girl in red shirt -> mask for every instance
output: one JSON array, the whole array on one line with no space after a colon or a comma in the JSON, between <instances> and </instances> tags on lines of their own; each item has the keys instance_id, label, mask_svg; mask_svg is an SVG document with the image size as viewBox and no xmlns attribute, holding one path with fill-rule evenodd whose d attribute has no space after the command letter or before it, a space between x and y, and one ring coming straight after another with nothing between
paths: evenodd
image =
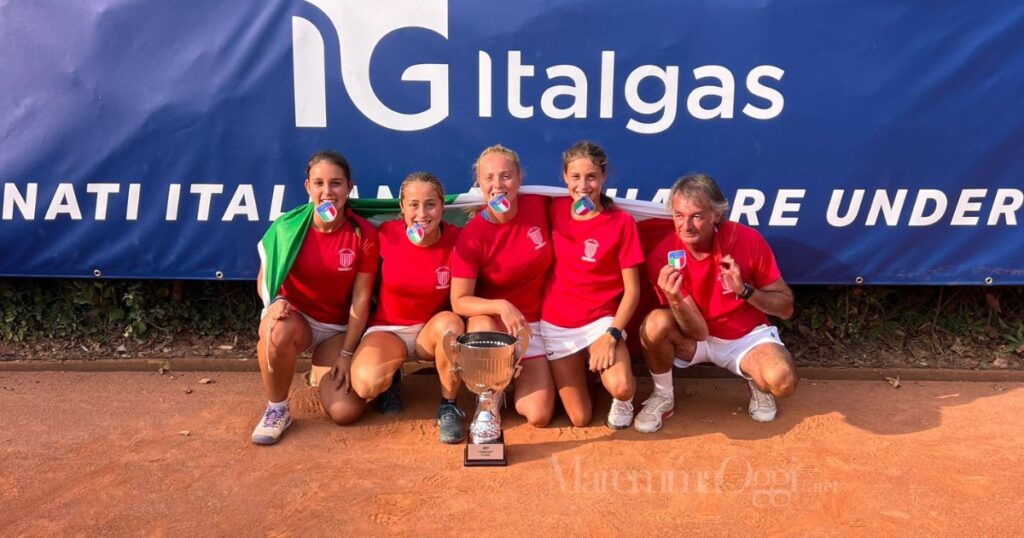
<instances>
[{"instance_id":1,"label":"girl in red shirt","mask_svg":"<svg viewBox=\"0 0 1024 538\"><path fill-rule=\"evenodd\" d=\"M519 194L523 174L516 152L497 144L484 150L475 164L476 181L487 204L483 210L471 218L460 235L452 259L452 276L451 299L454 313L467 317L467 331L503 331L528 341L521 372L514 384L515 409L532 425L543 428L551 420L554 403L554 388L539 328L544 289L553 257L546 196Z\"/></svg>"},{"instance_id":2,"label":"girl in red shirt","mask_svg":"<svg viewBox=\"0 0 1024 538\"><path fill-rule=\"evenodd\" d=\"M575 426L586 426L592 418L592 402L586 382L587 370L599 374L603 385L614 398L605 424L612 429L629 428L633 419L632 399L635 391L629 353L625 344L625 329L639 302L639 269L644 261L636 224L630 215L614 206L611 199L602 193L607 174L607 155L601 147L589 142L579 142L563 153L563 178L568 187L569 197L555 199L551 207L552 236L556 263L544 299L541 328L554 382L569 418Z\"/></svg>"},{"instance_id":3,"label":"girl in red shirt","mask_svg":"<svg viewBox=\"0 0 1024 538\"><path fill-rule=\"evenodd\" d=\"M336 422L343 423L357 417L366 402L350 389L349 368L353 354L368 319L370 299L379 262L379 249L376 230L370 223L354 214L346 205L353 184L349 164L343 156L333 151L322 151L313 155L307 165L305 187L315 211L304 205L281 218L312 211L308 227L276 236L283 241L302 237L301 245L279 289L263 291L265 267L261 265L258 281L260 294L267 293L274 296L265 309L259 328L258 359L269 405L252 435L255 444L274 444L291 423L288 395L298 353L311 348L313 368L311 382L320 385L320 397L326 411ZM267 260L275 268L278 260Z\"/></svg>"},{"instance_id":4,"label":"girl in red shirt","mask_svg":"<svg viewBox=\"0 0 1024 538\"><path fill-rule=\"evenodd\" d=\"M402 408L393 381L401 378L397 373L407 359L417 358L436 361L441 385L441 401L436 417L442 443L460 443L465 436L464 415L457 405L458 379L452 372L447 352L443 349L443 337L449 330L460 336L464 331L463 319L449 310L451 279L450 257L460 230L457 226L441 222L444 203L444 189L437 177L423 171L408 176L401 185L399 198L402 218L384 223L379 230L382 264L378 305L360 345L356 351L352 366L352 386L365 399L377 398L378 409L385 414L397 413Z\"/></svg>"}]
</instances>

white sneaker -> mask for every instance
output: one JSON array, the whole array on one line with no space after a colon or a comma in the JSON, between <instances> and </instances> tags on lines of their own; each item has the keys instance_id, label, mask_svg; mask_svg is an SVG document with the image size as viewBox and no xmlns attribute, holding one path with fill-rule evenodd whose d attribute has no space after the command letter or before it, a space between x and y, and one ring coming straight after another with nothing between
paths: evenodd
<instances>
[{"instance_id":1,"label":"white sneaker","mask_svg":"<svg viewBox=\"0 0 1024 538\"><path fill-rule=\"evenodd\" d=\"M613 399L610 410L607 417L606 424L610 429L618 430L627 428L632 424L634 416L634 409L631 401L621 401Z\"/></svg>"},{"instance_id":2,"label":"white sneaker","mask_svg":"<svg viewBox=\"0 0 1024 538\"><path fill-rule=\"evenodd\" d=\"M291 424L290 410L287 406L283 407L268 407L261 420L252 433L252 443L262 445L268 445L276 443L284 432Z\"/></svg>"},{"instance_id":3,"label":"white sneaker","mask_svg":"<svg viewBox=\"0 0 1024 538\"><path fill-rule=\"evenodd\" d=\"M748 411L752 419L759 422L769 422L775 419L777 412L777 407L774 397L770 394L762 391L757 388L752 381L748 380L748 385L751 393L751 397L748 408Z\"/></svg>"},{"instance_id":4,"label":"white sneaker","mask_svg":"<svg viewBox=\"0 0 1024 538\"><path fill-rule=\"evenodd\" d=\"M643 403L641 411L636 416L634 422L634 427L638 432L647 433L652 433L658 431L662 427L664 419L671 417L674 412L674 399L655 392Z\"/></svg>"}]
</instances>

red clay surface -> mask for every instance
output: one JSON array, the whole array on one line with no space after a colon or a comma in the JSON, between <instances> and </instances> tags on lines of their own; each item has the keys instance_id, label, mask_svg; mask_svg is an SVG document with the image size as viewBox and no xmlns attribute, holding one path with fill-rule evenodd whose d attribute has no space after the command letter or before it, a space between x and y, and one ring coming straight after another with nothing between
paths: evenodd
<instances>
[{"instance_id":1,"label":"red clay surface","mask_svg":"<svg viewBox=\"0 0 1024 538\"><path fill-rule=\"evenodd\" d=\"M1024 384L905 381L899 390L882 381L803 381L774 424L756 424L746 415L746 385L735 379L677 379L677 413L654 435L606 430L598 412L592 427L573 430L561 414L550 428L534 429L507 412L505 423L511 465L506 468L462 468L462 447L438 444L433 419L437 398L436 379L426 375L405 377L405 413L390 419L371 412L356 427L340 428L321 415L304 387L292 398L295 422L279 445L254 447L248 437L264 406L258 373L113 373L0 372L0 406L5 415L0 431L0 533L4 535L126 535L173 536L429 534L575 534L656 536L667 531L722 535L1023 535L1020 515L1024 506ZM640 382L640 395L649 393L650 383ZM201 377L213 377L214 384L198 384Z\"/></svg>"}]
</instances>

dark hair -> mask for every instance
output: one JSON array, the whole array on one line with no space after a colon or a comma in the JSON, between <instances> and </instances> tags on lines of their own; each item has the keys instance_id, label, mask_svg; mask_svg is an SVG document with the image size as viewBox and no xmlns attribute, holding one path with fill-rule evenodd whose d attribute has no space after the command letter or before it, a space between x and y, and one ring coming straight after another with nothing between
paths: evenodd
<instances>
[{"instance_id":1,"label":"dark hair","mask_svg":"<svg viewBox=\"0 0 1024 538\"><path fill-rule=\"evenodd\" d=\"M341 168L350 184L355 184L351 172L350 166L346 158L338 152L331 150L322 150L313 154L308 161L306 169L306 174L307 180L313 166L322 161L327 161Z\"/></svg>"},{"instance_id":2,"label":"dark hair","mask_svg":"<svg viewBox=\"0 0 1024 538\"><path fill-rule=\"evenodd\" d=\"M729 203L714 179L705 174L693 173L679 178L672 187L666 205L670 212L676 196L681 196L710 208L718 216L724 216L729 208Z\"/></svg>"},{"instance_id":3,"label":"dark hair","mask_svg":"<svg viewBox=\"0 0 1024 538\"><path fill-rule=\"evenodd\" d=\"M608 157L603 148L597 144L587 141L579 141L562 153L563 175L567 170L569 165L572 161L583 158L589 159L592 163L600 168L602 173L607 176ZM600 199L603 206L609 208L614 208L614 203L612 198L601 192Z\"/></svg>"}]
</instances>

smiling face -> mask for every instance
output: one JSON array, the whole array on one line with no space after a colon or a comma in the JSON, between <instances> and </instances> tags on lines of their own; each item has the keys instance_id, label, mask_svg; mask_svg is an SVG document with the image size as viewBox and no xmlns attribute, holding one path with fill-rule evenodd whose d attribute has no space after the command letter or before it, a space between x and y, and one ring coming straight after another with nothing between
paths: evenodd
<instances>
[{"instance_id":1,"label":"smiling face","mask_svg":"<svg viewBox=\"0 0 1024 538\"><path fill-rule=\"evenodd\" d=\"M596 207L600 207L600 197L606 177L605 172L589 158L581 157L568 163L563 174L563 178L567 185L569 193L573 201L586 197L590 198Z\"/></svg>"},{"instance_id":2,"label":"smiling face","mask_svg":"<svg viewBox=\"0 0 1024 538\"><path fill-rule=\"evenodd\" d=\"M315 207L326 201L331 202L341 215L344 210L351 187L351 182L341 167L327 160L321 160L311 166L305 184L306 189ZM314 218L320 219L318 215Z\"/></svg>"},{"instance_id":3,"label":"smiling face","mask_svg":"<svg viewBox=\"0 0 1024 538\"><path fill-rule=\"evenodd\" d=\"M498 195L504 194L507 200L514 205L521 183L521 176L519 168L513 160L505 155L496 152L487 154L479 159L476 169L478 186L480 187L484 200L488 202Z\"/></svg>"},{"instance_id":4,"label":"smiling face","mask_svg":"<svg viewBox=\"0 0 1024 538\"><path fill-rule=\"evenodd\" d=\"M711 208L709 204L703 204L698 201L682 195L676 195L672 201L672 215L675 231L685 245L693 252L707 252L711 250L712 240L719 217Z\"/></svg>"},{"instance_id":5,"label":"smiling face","mask_svg":"<svg viewBox=\"0 0 1024 538\"><path fill-rule=\"evenodd\" d=\"M403 219L407 227L417 224L423 227L425 243L429 243L431 238L435 238L439 233L443 210L443 201L437 188L427 181L412 181L403 186L400 204Z\"/></svg>"}]
</instances>

